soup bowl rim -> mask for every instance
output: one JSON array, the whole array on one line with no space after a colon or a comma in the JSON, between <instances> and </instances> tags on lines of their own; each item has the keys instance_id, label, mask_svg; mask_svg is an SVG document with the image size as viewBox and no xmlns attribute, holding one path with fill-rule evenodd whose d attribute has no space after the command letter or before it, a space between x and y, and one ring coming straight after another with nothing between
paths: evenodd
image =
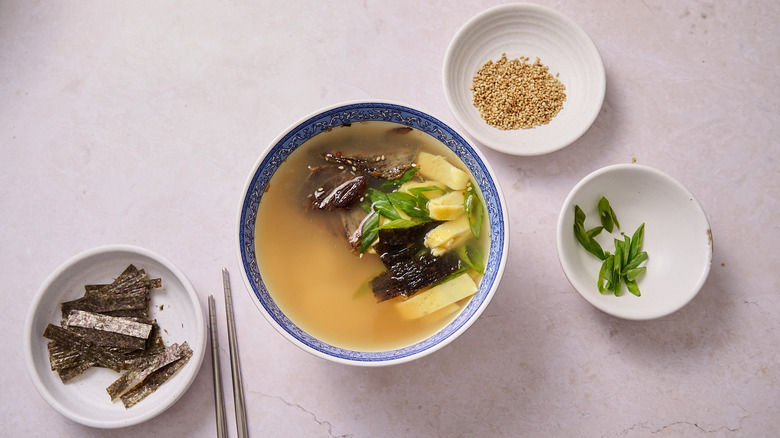
<instances>
[{"instance_id":1,"label":"soup bowl rim","mask_svg":"<svg viewBox=\"0 0 780 438\"><path fill-rule=\"evenodd\" d=\"M387 100L356 100L332 104L311 112L288 126L266 146L252 167L241 194L236 229L238 240L237 255L243 282L253 302L273 328L294 345L318 357L339 363L364 366L381 366L407 362L433 353L456 339L477 320L492 299L503 275L509 248L507 207L497 177L480 151L471 145L467 139L450 126L427 113L405 104ZM458 156L470 170L485 197L488 221L491 229L489 251L486 263L486 273L475 296L454 320L426 339L400 348L382 351L357 351L328 344L308 333L291 321L273 301L261 278L254 249L254 231L257 209L263 192L274 173L289 154L311 137L330 128L360 121L377 120L394 122L427 130Z\"/></svg>"}]
</instances>

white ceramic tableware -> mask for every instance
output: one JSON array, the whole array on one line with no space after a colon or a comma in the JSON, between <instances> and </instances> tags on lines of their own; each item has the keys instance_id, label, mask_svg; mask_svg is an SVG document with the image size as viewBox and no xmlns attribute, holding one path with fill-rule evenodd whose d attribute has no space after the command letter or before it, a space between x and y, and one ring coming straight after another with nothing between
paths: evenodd
<instances>
[{"instance_id":1,"label":"white ceramic tableware","mask_svg":"<svg viewBox=\"0 0 780 438\"><path fill-rule=\"evenodd\" d=\"M337 362L354 365L377 366L406 362L432 353L455 339L469 327L482 313L495 293L504 270L508 249L507 210L499 184L482 154L457 132L436 118L419 110L391 102L368 101L338 104L315 112L297 121L273 140L251 169L239 206L237 229L239 261L248 292L266 320L280 333L295 345L316 356ZM470 170L484 197L486 210L485 220L489 222L490 230L489 252L485 255L486 270L477 292L468 304L454 320L432 336L415 344L388 351L355 351L328 344L304 331L282 312L267 289L260 272L255 251L255 228L258 208L269 181L288 156L307 140L318 134L343 125L368 121L392 122L417 129L432 136L454 152Z\"/></svg>"},{"instance_id":2,"label":"white ceramic tableware","mask_svg":"<svg viewBox=\"0 0 780 438\"><path fill-rule=\"evenodd\" d=\"M637 164L617 164L600 169L583 178L570 192L563 204L557 224L557 246L560 262L564 272L572 285L582 297L599 309L611 315L630 320L646 320L666 316L682 308L700 291L709 273L712 259L713 242L710 226L703 209L690 191L666 173L653 168ZM632 295L624 287L621 296L600 293L597 287L598 277L602 262L583 248L574 235L574 206L578 204L586 215L585 228L589 229L600 225L597 204L602 196L607 198L619 221L621 231L615 230L611 234L604 231L595 238L605 251L615 252L614 238L622 239L621 232L631 237L641 224L645 223L642 250L646 251L649 258L643 265L648 269L637 280L641 296Z\"/></svg>"},{"instance_id":3,"label":"white ceramic tableware","mask_svg":"<svg viewBox=\"0 0 780 438\"><path fill-rule=\"evenodd\" d=\"M96 428L119 428L141 423L162 413L182 397L197 375L205 352L206 328L202 310L193 287L182 271L165 258L147 249L129 245L108 245L85 251L71 258L55 270L42 285L34 298L26 319L24 334L26 364L32 381L41 395L54 409L73 421ZM65 385L50 367L47 347L48 341L42 335L48 324L60 325L61 319L60 303L84 296L84 285L110 283L131 263L147 272L150 277L162 279L162 288L151 290L150 317L158 322L165 345L187 342L194 353L189 362L153 393L127 410L120 401L112 401L105 389L122 374L109 369L93 367Z\"/></svg>"},{"instance_id":4,"label":"white ceramic tableware","mask_svg":"<svg viewBox=\"0 0 780 438\"><path fill-rule=\"evenodd\" d=\"M471 19L456 33L447 50L443 66L443 82L446 99L456 119L472 137L480 143L503 153L528 156L549 153L570 145L587 131L598 115L604 99L606 84L604 67L597 47L585 31L569 17L556 10L542 5L526 3L510 3L485 10ZM490 125L483 119L474 105L471 87L478 69L489 60L497 61L503 53L510 59L525 57L532 62L538 57L565 86L567 96L562 109L549 123L529 129L501 130Z\"/></svg>"}]
</instances>

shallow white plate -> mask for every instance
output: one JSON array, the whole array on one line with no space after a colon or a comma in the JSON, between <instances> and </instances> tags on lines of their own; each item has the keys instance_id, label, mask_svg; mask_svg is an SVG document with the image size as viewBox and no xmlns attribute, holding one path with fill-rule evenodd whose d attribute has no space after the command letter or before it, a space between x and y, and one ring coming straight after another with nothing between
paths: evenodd
<instances>
[{"instance_id":1,"label":"shallow white plate","mask_svg":"<svg viewBox=\"0 0 780 438\"><path fill-rule=\"evenodd\" d=\"M634 320L653 319L673 313L689 302L701 289L710 271L713 244L710 226L703 209L690 191L670 176L653 168L636 164L618 164L599 169L581 180L572 190L562 206L557 227L557 245L560 262L566 276L580 295L600 310L617 317ZM622 231L630 237L644 221L645 227L642 249L648 253L647 270L637 281L642 295L638 298L624 289L621 296L600 293L597 284L601 261L583 248L573 234L574 206L578 204L586 215L585 229L600 225L597 204L602 195L606 197L616 214ZM611 235L604 230L596 239L604 250L614 253L614 237L623 238L614 229Z\"/></svg>"},{"instance_id":2,"label":"shallow white plate","mask_svg":"<svg viewBox=\"0 0 780 438\"><path fill-rule=\"evenodd\" d=\"M449 45L443 65L443 80L446 99L455 117L465 130L479 142L498 151L515 155L538 155L556 151L569 145L587 131L598 115L604 99L606 83L602 59L594 42L578 24L557 10L536 4L512 3L491 8L475 16L459 30ZM478 69L489 60L497 61L503 53L510 59L528 57L532 63L538 56L542 64L548 66L552 74L560 73L558 79L565 85L567 97L562 110L548 124L529 129L501 130L486 123L472 103L471 85Z\"/></svg>"},{"instance_id":3,"label":"shallow white plate","mask_svg":"<svg viewBox=\"0 0 780 438\"><path fill-rule=\"evenodd\" d=\"M140 423L156 416L175 403L186 391L198 373L205 352L206 332L205 320L196 293L186 276L173 264L159 255L148 250L128 245L112 245L100 247L78 254L56 269L40 288L33 301L27 316L24 335L26 361L29 374L37 390L49 404L67 418L85 425L98 428L118 428ZM111 283L131 263L144 270L153 278L162 278L162 289L153 289L150 305L150 315L161 326L161 334L166 345L187 342L194 353L188 363L156 391L128 410L120 401L112 402L105 389L121 375L109 369L93 367L67 384L63 384L56 373L50 369L47 347L49 340L41 336L48 323L59 325L61 321L60 303L84 296L84 284Z\"/></svg>"}]
</instances>

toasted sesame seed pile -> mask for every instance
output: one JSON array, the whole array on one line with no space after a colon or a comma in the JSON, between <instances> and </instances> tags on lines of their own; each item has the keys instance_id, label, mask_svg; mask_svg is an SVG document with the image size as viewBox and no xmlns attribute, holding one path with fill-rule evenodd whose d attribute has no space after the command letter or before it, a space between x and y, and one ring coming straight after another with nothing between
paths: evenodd
<instances>
[{"instance_id":1,"label":"toasted sesame seed pile","mask_svg":"<svg viewBox=\"0 0 780 438\"><path fill-rule=\"evenodd\" d=\"M560 112L566 99L565 87L537 57L535 62L529 63L529 58L524 57L508 60L505 52L497 62L489 61L479 68L473 82L471 89L473 93L473 103L487 123L502 130L527 129L547 123Z\"/></svg>"}]
</instances>

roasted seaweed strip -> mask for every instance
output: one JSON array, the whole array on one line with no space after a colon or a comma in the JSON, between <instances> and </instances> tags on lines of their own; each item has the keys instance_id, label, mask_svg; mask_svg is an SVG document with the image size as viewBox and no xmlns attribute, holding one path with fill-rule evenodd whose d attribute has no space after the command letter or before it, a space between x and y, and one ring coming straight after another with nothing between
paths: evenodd
<instances>
[{"instance_id":1,"label":"roasted seaweed strip","mask_svg":"<svg viewBox=\"0 0 780 438\"><path fill-rule=\"evenodd\" d=\"M47 345L51 369L52 371L56 371L73 367L80 365L86 362L83 356L79 351L67 348L56 342L49 342Z\"/></svg>"},{"instance_id":2,"label":"roasted seaweed strip","mask_svg":"<svg viewBox=\"0 0 780 438\"><path fill-rule=\"evenodd\" d=\"M140 288L144 288L153 289L161 287L162 283L160 278L154 279L150 278L143 269L139 270L132 263L111 284L97 285L85 285L85 296L108 294L119 294Z\"/></svg>"},{"instance_id":3,"label":"roasted seaweed strip","mask_svg":"<svg viewBox=\"0 0 780 438\"><path fill-rule=\"evenodd\" d=\"M181 357L171 363L166 365L150 374L147 378L124 394L119 397L126 408L130 408L152 393L175 374L181 368L192 358L193 353L185 341L182 345L183 351Z\"/></svg>"},{"instance_id":4,"label":"roasted seaweed strip","mask_svg":"<svg viewBox=\"0 0 780 438\"><path fill-rule=\"evenodd\" d=\"M124 359L117 353L103 348L88 340L79 334L61 327L49 323L44 332L43 336L55 342L59 343L62 347L80 351L84 356L88 360L94 361L97 366L106 367L118 372L122 369Z\"/></svg>"},{"instance_id":5,"label":"roasted seaweed strip","mask_svg":"<svg viewBox=\"0 0 780 438\"><path fill-rule=\"evenodd\" d=\"M74 367L57 370L58 375L63 383L67 383L93 366L95 365L90 362L84 362Z\"/></svg>"},{"instance_id":6,"label":"roasted seaweed strip","mask_svg":"<svg viewBox=\"0 0 780 438\"><path fill-rule=\"evenodd\" d=\"M149 311L147 307L142 309L135 309L117 310L113 310L102 312L102 314L109 316L122 317L136 319L149 319Z\"/></svg>"},{"instance_id":7,"label":"roasted seaweed strip","mask_svg":"<svg viewBox=\"0 0 780 438\"><path fill-rule=\"evenodd\" d=\"M66 323L68 327L80 327L115 333L142 339L146 340L149 336L152 330L152 324L131 320L133 319L108 316L80 310L72 310L68 316Z\"/></svg>"},{"instance_id":8,"label":"roasted seaweed strip","mask_svg":"<svg viewBox=\"0 0 780 438\"><path fill-rule=\"evenodd\" d=\"M138 338L121 334L82 327L74 326L66 329L78 334L98 346L117 353L124 356L126 353L137 350L142 350L146 347L147 340L142 338Z\"/></svg>"},{"instance_id":9,"label":"roasted seaweed strip","mask_svg":"<svg viewBox=\"0 0 780 438\"><path fill-rule=\"evenodd\" d=\"M150 292L148 288L143 287L123 293L107 295L105 294L95 294L87 296L74 300L62 303L61 308L63 318L67 318L71 311L76 310L82 310L95 313L106 313L120 311L131 311L148 316L148 307L150 299Z\"/></svg>"},{"instance_id":10,"label":"roasted seaweed strip","mask_svg":"<svg viewBox=\"0 0 780 438\"><path fill-rule=\"evenodd\" d=\"M159 369L181 358L189 347L186 342L181 346L174 344L156 355L151 357L145 357L135 361L133 368L111 384L107 389L108 394L110 395L112 400L117 398L143 381L148 376Z\"/></svg>"},{"instance_id":11,"label":"roasted seaweed strip","mask_svg":"<svg viewBox=\"0 0 780 438\"><path fill-rule=\"evenodd\" d=\"M95 362L87 359L81 352L63 347L55 342L49 342L48 345L50 363L52 371L56 371L62 382L67 383L74 378L93 366L95 366Z\"/></svg>"},{"instance_id":12,"label":"roasted seaweed strip","mask_svg":"<svg viewBox=\"0 0 780 438\"><path fill-rule=\"evenodd\" d=\"M101 290L110 285L104 284L89 284L91 285L86 285L84 286L85 290L85 295L89 295L97 293Z\"/></svg>"},{"instance_id":13,"label":"roasted seaweed strip","mask_svg":"<svg viewBox=\"0 0 780 438\"><path fill-rule=\"evenodd\" d=\"M161 330L155 321L148 320L151 290L162 287L161 278L154 279L131 264L110 284L92 284L84 286L85 293L83 297L62 303L63 326L48 324L43 336L53 341L48 343L50 368L58 374L63 383L67 383L90 367L95 366L109 368L115 371L129 370L107 388L113 400L122 395L122 402L126 408L131 407L153 392L186 363L193 354L186 342L166 348L160 334Z\"/></svg>"},{"instance_id":14,"label":"roasted seaweed strip","mask_svg":"<svg viewBox=\"0 0 780 438\"><path fill-rule=\"evenodd\" d=\"M128 280L134 278L138 275L139 271L134 265L130 264L114 281L108 284L96 285L85 285L85 296L107 292L119 285L126 284Z\"/></svg>"}]
</instances>

